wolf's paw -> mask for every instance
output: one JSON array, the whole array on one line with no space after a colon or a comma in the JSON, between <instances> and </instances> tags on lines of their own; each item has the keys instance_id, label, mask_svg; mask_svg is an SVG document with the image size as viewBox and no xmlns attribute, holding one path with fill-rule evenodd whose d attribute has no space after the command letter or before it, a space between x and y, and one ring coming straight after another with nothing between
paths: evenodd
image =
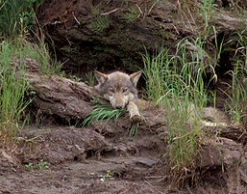
<instances>
[{"instance_id":1,"label":"wolf's paw","mask_svg":"<svg viewBox=\"0 0 247 194\"><path fill-rule=\"evenodd\" d=\"M131 119L131 123L139 123L143 121L144 120L142 116L140 115L134 115L129 119Z\"/></svg>"}]
</instances>

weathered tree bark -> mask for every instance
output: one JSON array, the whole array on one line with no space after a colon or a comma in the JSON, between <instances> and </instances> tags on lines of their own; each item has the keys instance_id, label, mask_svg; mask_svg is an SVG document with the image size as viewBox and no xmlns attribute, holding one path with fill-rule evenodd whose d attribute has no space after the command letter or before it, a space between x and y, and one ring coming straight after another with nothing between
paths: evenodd
<instances>
[{"instance_id":1,"label":"weathered tree bark","mask_svg":"<svg viewBox=\"0 0 247 194\"><path fill-rule=\"evenodd\" d=\"M33 95L32 104L39 109L39 112L45 113L49 115L53 115L65 119L81 119L85 118L88 113L93 110L90 105L90 101L93 96L97 96L97 93L95 89L82 82L75 82L71 80L66 78L53 75L49 76L45 75L40 75L38 71L39 71L39 64L34 60L29 58L25 60L26 68L25 77L30 85L29 89ZM19 64L19 58L14 58L13 62Z\"/></svg>"},{"instance_id":2,"label":"weathered tree bark","mask_svg":"<svg viewBox=\"0 0 247 194\"><path fill-rule=\"evenodd\" d=\"M93 69L98 68L104 72L118 69L133 72L139 69L142 63L142 58L140 53L145 53L145 49L150 52L164 48L169 49L173 55L175 52L177 43L187 37L197 38L201 32L201 38L206 33L205 26L206 20L202 10L200 11L198 7L199 1L195 1L193 5L186 1L182 7L179 0L174 5L174 1L140 1L135 0L126 2L121 1L74 0L72 1L59 0L46 2L39 8L37 15L41 26L48 32L54 43L59 59L66 62L63 69L78 71L82 74ZM215 32L211 29L208 34L204 53L205 57L213 59L219 48L220 42L223 38L227 42L235 36L234 32L239 32L245 28L246 24L245 19L236 14L227 12L221 7L223 3L219 0L217 8L211 8L207 15L208 21L208 26L215 26ZM231 65L231 58L234 54L237 38L230 43L224 44L222 62L228 61L227 65ZM187 49L195 50L195 48L191 42ZM207 60L208 65L215 65L211 60ZM228 48L234 48L230 52ZM218 47L216 46L217 41Z\"/></svg>"}]
</instances>

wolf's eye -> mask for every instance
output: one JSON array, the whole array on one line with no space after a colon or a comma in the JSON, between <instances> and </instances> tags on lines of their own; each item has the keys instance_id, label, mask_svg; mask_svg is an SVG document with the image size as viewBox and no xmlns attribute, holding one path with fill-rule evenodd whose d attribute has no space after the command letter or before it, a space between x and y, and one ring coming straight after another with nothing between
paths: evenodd
<instances>
[{"instance_id":1,"label":"wolf's eye","mask_svg":"<svg viewBox=\"0 0 247 194\"><path fill-rule=\"evenodd\" d=\"M114 89L113 88L109 88L108 92L110 93L114 93Z\"/></svg>"},{"instance_id":2,"label":"wolf's eye","mask_svg":"<svg viewBox=\"0 0 247 194\"><path fill-rule=\"evenodd\" d=\"M122 91L123 93L127 93L128 92L128 88L123 88Z\"/></svg>"}]
</instances>

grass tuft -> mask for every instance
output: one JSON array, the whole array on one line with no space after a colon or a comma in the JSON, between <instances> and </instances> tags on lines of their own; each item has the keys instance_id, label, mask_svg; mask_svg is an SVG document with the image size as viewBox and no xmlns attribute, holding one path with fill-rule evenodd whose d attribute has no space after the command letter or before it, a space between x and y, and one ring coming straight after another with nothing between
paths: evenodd
<instances>
[{"instance_id":1,"label":"grass tuft","mask_svg":"<svg viewBox=\"0 0 247 194\"><path fill-rule=\"evenodd\" d=\"M177 44L177 52L173 55L169 55L169 50L162 50L156 55L150 56L146 51L146 55L142 55L144 63L144 75L146 82L146 91L148 99L166 107L166 115L168 131L167 143L168 145L168 155L170 168L175 179L177 178L181 180L185 176L189 176L189 173L193 178L193 173L196 167L195 161L200 149L201 139L203 134L202 130L202 126L200 122L201 118L201 111L207 102L207 97L206 93L208 85L202 80L209 68L213 70L211 76L214 77L214 66L206 65L205 62L208 58L204 50L205 40L200 36L196 39L185 39ZM216 55L213 62L217 65L218 55L217 53Z\"/></svg>"},{"instance_id":2,"label":"grass tuft","mask_svg":"<svg viewBox=\"0 0 247 194\"><path fill-rule=\"evenodd\" d=\"M35 43L26 42L21 44L19 43L14 43L14 46L12 43L11 49L10 47L12 53L11 55L21 55L26 58L27 57L31 58L36 60L39 65L39 70L40 74L51 75L58 75L61 73L61 69L63 64L55 59L53 59L51 58L49 50L46 43L43 42L45 41L40 41L40 42L35 44Z\"/></svg>"},{"instance_id":3,"label":"grass tuft","mask_svg":"<svg viewBox=\"0 0 247 194\"><path fill-rule=\"evenodd\" d=\"M102 103L94 105L93 107L93 111L85 118L82 124L82 126L88 126L92 121L99 120L105 120L107 123L110 119L114 119L116 120L119 116L123 115L127 112L126 108L117 109L113 109L111 105L108 103L103 103L102 101Z\"/></svg>"},{"instance_id":4,"label":"grass tuft","mask_svg":"<svg viewBox=\"0 0 247 194\"><path fill-rule=\"evenodd\" d=\"M117 119L121 116L125 114L126 114L127 110L126 108L114 109L112 107L109 103L100 101L97 99L92 103L97 104L93 106L93 111L89 113L87 117L84 120L81 125L82 126L84 127L89 125L91 122L96 121L104 121L107 123L109 120L114 119L116 124ZM139 125L136 123L132 123L132 125L131 125L128 139L132 137L136 134L137 134Z\"/></svg>"},{"instance_id":5,"label":"grass tuft","mask_svg":"<svg viewBox=\"0 0 247 194\"><path fill-rule=\"evenodd\" d=\"M0 28L1 35L8 38L13 39L17 37L21 37L22 41L24 41L26 36L29 35L29 31L34 27L34 20L35 14L34 7L36 7L42 3L44 1L32 0L3 0L1 1L0 2L0 19L1 23Z\"/></svg>"},{"instance_id":6,"label":"grass tuft","mask_svg":"<svg viewBox=\"0 0 247 194\"><path fill-rule=\"evenodd\" d=\"M230 93L226 91L224 93L228 96L228 100L225 106L226 111L234 122L235 123L242 125L245 127L247 126L247 105L246 107L247 101L247 39L246 34L245 36L243 31L243 34L238 34L239 39L238 40L239 47L236 50L236 60L233 68L234 69L227 72L231 77L232 78L231 83L229 86L231 92Z\"/></svg>"},{"instance_id":7,"label":"grass tuft","mask_svg":"<svg viewBox=\"0 0 247 194\"><path fill-rule=\"evenodd\" d=\"M23 72L26 64L19 64L19 67L15 67L11 63L9 55L10 51L10 46L7 42L2 42L0 48L1 56L0 60L2 77L1 78L1 83L0 90L1 88L0 105L0 136L6 141L12 141L12 137L16 135L16 134L21 128L18 123L23 115L24 117L24 110L28 105L31 101L26 101L24 97L26 92L28 88L28 84L25 79Z\"/></svg>"}]
</instances>

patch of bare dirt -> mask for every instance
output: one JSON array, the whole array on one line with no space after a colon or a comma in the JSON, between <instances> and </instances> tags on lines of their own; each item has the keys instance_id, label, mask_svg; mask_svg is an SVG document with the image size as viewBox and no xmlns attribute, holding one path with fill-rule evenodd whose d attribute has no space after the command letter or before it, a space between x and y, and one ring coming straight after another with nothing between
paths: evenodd
<instances>
[{"instance_id":1,"label":"patch of bare dirt","mask_svg":"<svg viewBox=\"0 0 247 194\"><path fill-rule=\"evenodd\" d=\"M171 183L168 162L163 156L166 152L166 146L161 132L153 131L146 131L140 128L137 135L129 139L128 136L128 131L118 130L108 133L105 131L95 131L92 127L86 128L79 128L64 126L50 126L34 127L32 126L25 129L18 137L17 144L10 149L1 149L0 156L0 161L1 165L0 172L0 193L51 194L61 193L68 194L119 193L123 194L140 193L220 193L243 193L247 192L245 188L246 183L246 149L240 141L230 139L225 137L209 138L205 138L198 161L197 177L200 179L197 186L191 188L188 180L183 188L171 187ZM46 169L39 169L36 165L42 160L50 167ZM29 170L24 166L33 163L33 170ZM231 130L222 128L221 131ZM212 131L216 128L211 128Z\"/></svg>"},{"instance_id":2,"label":"patch of bare dirt","mask_svg":"<svg viewBox=\"0 0 247 194\"><path fill-rule=\"evenodd\" d=\"M19 138L19 152L11 153L3 149L1 155L0 191L4 193L72 193L156 193L161 190L164 184L164 172L159 170L162 168L162 160L161 153L162 143L158 136L151 135L148 137L145 135L139 135L131 139L127 140L128 132L120 132L124 135L120 138L115 138L104 136L90 128L60 127L53 126L42 128L30 128L23 133ZM41 159L49 164L49 168L42 170L35 168L35 164L39 163ZM33 171L28 170L25 165L33 162L34 166ZM107 170L111 170L111 178L106 178L105 182L101 178L107 176Z\"/></svg>"}]
</instances>

